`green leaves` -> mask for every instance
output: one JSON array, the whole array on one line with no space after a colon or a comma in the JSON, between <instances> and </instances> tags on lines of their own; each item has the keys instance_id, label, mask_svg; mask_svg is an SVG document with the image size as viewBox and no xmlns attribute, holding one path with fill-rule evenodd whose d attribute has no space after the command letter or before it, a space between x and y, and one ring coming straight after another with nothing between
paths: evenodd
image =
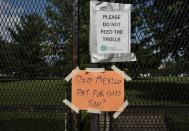
<instances>
[{"instance_id":1,"label":"green leaves","mask_svg":"<svg viewBox=\"0 0 189 131\"><path fill-rule=\"evenodd\" d=\"M42 18L36 14L32 14L30 15L22 16L20 22L21 20L20 24L21 25L17 24L15 29L10 29L9 27L9 31L12 38L13 39L11 43L13 44L17 44L15 46L16 49L12 50L14 51L16 55L12 57L14 57L17 61L18 62L14 63L18 65L18 70L21 74L19 75L28 76L31 78L32 78L38 75L39 71L45 63L46 62L42 60L44 56L42 52L42 49L41 44L43 40L43 34L45 30L46 26L44 21L43 18Z\"/></svg>"}]
</instances>

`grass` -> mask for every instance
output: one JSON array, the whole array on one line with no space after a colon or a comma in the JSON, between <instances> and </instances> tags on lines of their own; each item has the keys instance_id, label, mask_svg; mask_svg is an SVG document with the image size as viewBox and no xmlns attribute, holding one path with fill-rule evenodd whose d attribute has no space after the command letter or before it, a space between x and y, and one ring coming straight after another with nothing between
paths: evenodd
<instances>
[{"instance_id":1,"label":"grass","mask_svg":"<svg viewBox=\"0 0 189 131\"><path fill-rule=\"evenodd\" d=\"M59 131L64 130L65 126L64 125L64 113L30 113L12 112L3 112L5 113L0 113L0 130L5 131Z\"/></svg>"},{"instance_id":2,"label":"grass","mask_svg":"<svg viewBox=\"0 0 189 131\"><path fill-rule=\"evenodd\" d=\"M156 105L175 106L188 106L189 104L189 100L188 102L189 96L189 79L183 78L182 80L180 77L179 81L174 80L177 78L166 78L161 81L160 79L137 80L125 83L125 95L128 100L129 102L130 100L130 104L137 105Z\"/></svg>"},{"instance_id":3,"label":"grass","mask_svg":"<svg viewBox=\"0 0 189 131\"><path fill-rule=\"evenodd\" d=\"M189 77L147 77L145 78L141 78L141 80L137 80L135 81L142 82L163 82L176 83L189 84Z\"/></svg>"},{"instance_id":4,"label":"grass","mask_svg":"<svg viewBox=\"0 0 189 131\"><path fill-rule=\"evenodd\" d=\"M5 82L1 82L0 85L0 105L64 105L61 101L65 98L65 94L66 88L70 88L69 85L62 80L34 80L30 81L25 81ZM51 112L33 112L35 113L28 112L0 112L0 130L5 131L61 131L65 129L64 123L65 117L64 119L65 114L63 109L62 113L58 112L53 113Z\"/></svg>"},{"instance_id":5,"label":"grass","mask_svg":"<svg viewBox=\"0 0 189 131\"><path fill-rule=\"evenodd\" d=\"M187 77L179 78L175 77L171 78L165 77L155 77L151 78L147 78L139 80L134 80L130 82L125 82L125 95L127 99L131 105L155 105L178 106L189 106L189 78ZM17 104L26 105L65 105L61 102L65 97L65 92L67 88L70 88L70 85L63 80L31 80L29 81L2 82L0 82L0 105L19 105ZM49 113L51 112L46 113L42 112L38 113L16 112L0 112L0 130L5 131L41 131L45 130L46 131L57 131L64 130L64 113ZM171 117L169 122L174 124L170 126L176 125L180 126L183 122L175 117ZM89 126L87 119L84 117L82 117L84 123L81 125L85 125ZM175 120L179 120L176 123ZM188 119L185 120L188 122Z\"/></svg>"},{"instance_id":6,"label":"grass","mask_svg":"<svg viewBox=\"0 0 189 131\"><path fill-rule=\"evenodd\" d=\"M0 93L1 91L0 100L0 104L12 105L13 104L33 105L63 105L62 101L65 97L65 92L67 87L69 88L67 84L62 80L34 80L30 81L22 81L10 82L6 82L0 83Z\"/></svg>"},{"instance_id":7,"label":"grass","mask_svg":"<svg viewBox=\"0 0 189 131\"><path fill-rule=\"evenodd\" d=\"M125 95L130 104L135 105L155 105L176 106L189 106L189 77L154 77L150 78L147 78L139 80L135 80L130 82L126 82L125 85ZM167 115L167 119L165 120L168 130L179 131L188 131L189 129L189 114L187 113L176 113L175 111L175 114L165 114Z\"/></svg>"},{"instance_id":8,"label":"grass","mask_svg":"<svg viewBox=\"0 0 189 131\"><path fill-rule=\"evenodd\" d=\"M143 105L172 105L176 106L187 105L189 104L188 100L189 98L189 77L178 77L180 78L174 77L156 77L154 78L147 78L140 80L136 80L129 82L125 82L125 95L129 102L134 105L142 104ZM29 81L2 82L0 84L0 104L7 105L21 104L22 105L63 105L62 101L65 97L66 88L70 88L69 84L68 84L63 80L31 80Z\"/></svg>"},{"instance_id":9,"label":"grass","mask_svg":"<svg viewBox=\"0 0 189 131\"><path fill-rule=\"evenodd\" d=\"M64 120L63 122L60 118L60 120L51 119L47 120L49 119L25 119L21 120L16 120L6 121L0 122L0 130L5 131L63 131L65 129L63 124Z\"/></svg>"}]
</instances>

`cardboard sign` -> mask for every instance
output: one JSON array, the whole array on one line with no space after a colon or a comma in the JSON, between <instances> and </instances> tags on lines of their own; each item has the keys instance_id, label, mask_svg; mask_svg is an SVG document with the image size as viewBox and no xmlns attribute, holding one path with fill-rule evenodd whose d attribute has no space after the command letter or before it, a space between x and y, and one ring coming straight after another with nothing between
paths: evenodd
<instances>
[{"instance_id":1,"label":"cardboard sign","mask_svg":"<svg viewBox=\"0 0 189 131\"><path fill-rule=\"evenodd\" d=\"M103 54L122 53L130 53L130 12L111 11L97 11L96 15L97 31L97 53L99 54Z\"/></svg>"},{"instance_id":2,"label":"cardboard sign","mask_svg":"<svg viewBox=\"0 0 189 131\"><path fill-rule=\"evenodd\" d=\"M72 103L76 106L81 110L95 109L99 109L102 111L116 111L123 105L124 101L124 78L117 73L113 71L107 71L100 73L93 72L79 71L72 79Z\"/></svg>"}]
</instances>

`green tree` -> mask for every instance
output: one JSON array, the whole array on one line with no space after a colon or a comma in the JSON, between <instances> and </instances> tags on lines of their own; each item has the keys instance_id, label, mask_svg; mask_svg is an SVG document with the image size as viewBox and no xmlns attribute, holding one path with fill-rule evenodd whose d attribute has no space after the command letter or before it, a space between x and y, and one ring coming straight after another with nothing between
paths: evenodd
<instances>
[{"instance_id":1,"label":"green tree","mask_svg":"<svg viewBox=\"0 0 189 131\"><path fill-rule=\"evenodd\" d=\"M156 0L144 0L140 1L132 0L130 2L133 4L134 8L132 11L132 49L136 54L138 61L130 64L126 64L131 72L131 74L136 74L148 72L152 74L157 75L159 67L162 65L165 65L164 70L170 70L175 71L171 73L168 71L167 75L174 73L178 74L180 72L188 72L189 62L189 56L188 49L189 51L188 38L189 31L188 14L189 8L188 1L182 0L176 0L172 1L166 0L162 1Z\"/></svg>"},{"instance_id":2,"label":"green tree","mask_svg":"<svg viewBox=\"0 0 189 131\"><path fill-rule=\"evenodd\" d=\"M174 71L178 73L181 72L188 72L189 62L189 52L188 54L189 47L188 43L189 27L189 16L188 18L189 5L188 7L189 2L185 0L173 0L175 1L163 0L165 1L154 0L151 5L150 4L149 10L144 13L145 17L144 17L148 26L150 32L154 39L153 50L156 50L156 52L159 52L157 56L162 60L166 59L170 59L173 63L174 65L176 62L177 67ZM170 63L165 67L170 67Z\"/></svg>"},{"instance_id":3,"label":"green tree","mask_svg":"<svg viewBox=\"0 0 189 131\"><path fill-rule=\"evenodd\" d=\"M1 38L3 37L0 37L0 74L7 75L13 74L12 73L12 69L13 71L12 67L13 63L12 63L14 58L13 55L11 55L12 50L10 44L6 42L6 41Z\"/></svg>"},{"instance_id":4,"label":"green tree","mask_svg":"<svg viewBox=\"0 0 189 131\"><path fill-rule=\"evenodd\" d=\"M134 0L130 0L126 2L120 2L123 3L128 3L133 4L134 8L131 13L132 17L131 24L132 31L131 35L132 43L131 42L132 52L136 53L137 58L137 62L130 62L118 63L118 67L128 68L128 72L134 77L137 77L139 73L152 72L154 71L152 70L157 70L161 62L161 59L156 57L158 55L154 53L153 45L152 47L151 43L153 42L153 37L148 30L146 20L145 22L144 15L145 11L150 11L148 10L152 7L149 5L149 0L139 0L141 1ZM86 57L86 54L89 54L88 49L88 45L89 39L88 41L89 31L89 1L83 0L81 0L82 5L81 6L81 23L80 27L81 31L80 30L81 36L81 47L80 51L82 60L81 63L85 63L87 62L89 63L90 62L85 60L87 59L88 61L88 57ZM83 54L85 55L85 59L84 61L83 58ZM111 0L110 0L107 2L115 2ZM103 65L108 67L107 64L103 64Z\"/></svg>"},{"instance_id":5,"label":"green tree","mask_svg":"<svg viewBox=\"0 0 189 131\"><path fill-rule=\"evenodd\" d=\"M19 74L24 74L25 78L26 76L32 78L33 78L41 73L42 73L43 66L45 63L44 56L42 51L42 47L41 45L43 41L46 27L44 20L39 16L36 14L29 14L31 15L22 16L20 22L22 24L16 24L15 29L10 29L9 27L9 31L11 35L12 40L17 49L17 55L15 56L17 60L16 66L19 68Z\"/></svg>"},{"instance_id":6,"label":"green tree","mask_svg":"<svg viewBox=\"0 0 189 131\"><path fill-rule=\"evenodd\" d=\"M48 51L47 55L50 57L51 56L58 56L54 64L53 62L53 68L51 68L51 72L55 73L56 74L63 74L63 72L67 72L68 74L72 68L71 64L72 58L72 50L71 46L72 42L72 26L73 16L72 18L73 9L72 4L73 6L73 1L71 0L66 0L62 1L58 0L50 0L49 3L49 4L46 10L46 13L48 20L49 27L48 28L46 31L47 35L46 39L48 48L47 51Z\"/></svg>"},{"instance_id":7,"label":"green tree","mask_svg":"<svg viewBox=\"0 0 189 131\"><path fill-rule=\"evenodd\" d=\"M163 1L153 0L130 0L126 2L133 4L134 8L132 11L132 32L131 36L132 40L132 51L136 54L137 58L137 62L126 62L118 65L121 67L125 67L128 68L129 73L135 77L136 77L141 73L150 73L156 75L160 66L164 64L164 60L169 59L176 62L171 62L171 63L180 67L188 64L188 46L187 42L188 30L187 14L188 6L187 2L184 0L175 0L171 2L167 0ZM59 41L64 39L64 45L68 46L70 50L63 49L62 53L63 52L70 52L61 54L71 54L72 24L72 15L68 12L73 12L73 1L66 0L62 2L58 0L51 0L51 7L49 7L47 12L48 16L52 21L53 25L50 33L54 41ZM81 0L80 11L80 66L83 67L89 63L89 49L88 45L89 39L89 1L85 0ZM70 65L71 59L71 55L64 57L68 63L63 63L66 65ZM174 68L177 70L187 70L187 68ZM180 21L176 18L178 17L184 20ZM170 62L168 66L164 66L170 68ZM54 42L56 46L58 42ZM114 1L109 0L110 3Z\"/></svg>"}]
</instances>

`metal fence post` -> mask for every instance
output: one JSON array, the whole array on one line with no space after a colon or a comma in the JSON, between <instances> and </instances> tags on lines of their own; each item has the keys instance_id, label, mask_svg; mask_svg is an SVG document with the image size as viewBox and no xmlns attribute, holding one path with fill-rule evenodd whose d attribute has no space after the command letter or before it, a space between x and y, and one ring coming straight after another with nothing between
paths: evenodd
<instances>
[{"instance_id":1,"label":"metal fence post","mask_svg":"<svg viewBox=\"0 0 189 131\"><path fill-rule=\"evenodd\" d=\"M98 116L100 115L96 114L91 114L90 117L90 131L99 131L99 121L98 118L99 120Z\"/></svg>"},{"instance_id":2,"label":"metal fence post","mask_svg":"<svg viewBox=\"0 0 189 131\"><path fill-rule=\"evenodd\" d=\"M97 114L90 114L90 131L99 131L99 115ZM97 68L99 64L88 64L87 67L92 68Z\"/></svg>"},{"instance_id":3,"label":"metal fence post","mask_svg":"<svg viewBox=\"0 0 189 131\"><path fill-rule=\"evenodd\" d=\"M78 65L79 67L79 25L80 27L79 22L79 15L80 1L78 0L74 0L73 7L73 46L72 44L73 52L73 58L72 60L73 64L73 68L77 67ZM73 127L75 131L80 131L80 121L81 113L78 114L80 115L78 115L74 113L73 114Z\"/></svg>"}]
</instances>

